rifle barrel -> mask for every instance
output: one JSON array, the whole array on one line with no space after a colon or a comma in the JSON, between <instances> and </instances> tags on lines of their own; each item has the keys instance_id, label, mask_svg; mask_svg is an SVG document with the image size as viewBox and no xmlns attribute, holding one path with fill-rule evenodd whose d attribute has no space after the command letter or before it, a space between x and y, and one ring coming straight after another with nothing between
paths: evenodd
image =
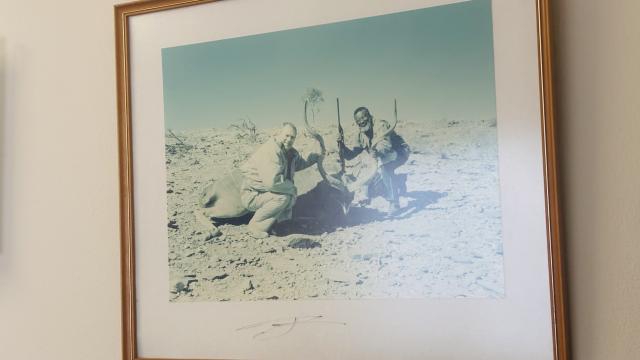
<instances>
[{"instance_id":1,"label":"rifle barrel","mask_svg":"<svg viewBox=\"0 0 640 360\"><path fill-rule=\"evenodd\" d=\"M340 109L339 98L336 98L337 110L337 114L339 130L341 130L341 126L340 113Z\"/></svg>"},{"instance_id":2,"label":"rifle barrel","mask_svg":"<svg viewBox=\"0 0 640 360\"><path fill-rule=\"evenodd\" d=\"M344 175L345 169L345 161L343 153L341 144L343 133L343 129L341 125L340 114L340 109L339 98L336 98L337 111L338 125L338 132L340 136L340 140L338 142L338 150L339 160L341 171Z\"/></svg>"},{"instance_id":3,"label":"rifle barrel","mask_svg":"<svg viewBox=\"0 0 640 360\"><path fill-rule=\"evenodd\" d=\"M394 99L394 116L397 124L398 117L397 116L397 99Z\"/></svg>"}]
</instances>

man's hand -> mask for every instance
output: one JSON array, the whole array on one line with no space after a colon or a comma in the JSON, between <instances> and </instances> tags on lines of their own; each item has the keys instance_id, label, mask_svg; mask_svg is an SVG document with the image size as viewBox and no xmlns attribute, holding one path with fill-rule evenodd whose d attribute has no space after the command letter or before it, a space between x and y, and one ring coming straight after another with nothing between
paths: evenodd
<instances>
[{"instance_id":1,"label":"man's hand","mask_svg":"<svg viewBox=\"0 0 640 360\"><path fill-rule=\"evenodd\" d=\"M297 190L294 184L291 180L285 180L282 182L277 183L272 187L271 191L275 193L285 194L295 196L293 197L297 196Z\"/></svg>"},{"instance_id":2,"label":"man's hand","mask_svg":"<svg viewBox=\"0 0 640 360\"><path fill-rule=\"evenodd\" d=\"M322 157L322 155L317 153L309 153L307 161L310 163L317 163Z\"/></svg>"},{"instance_id":3,"label":"man's hand","mask_svg":"<svg viewBox=\"0 0 640 360\"><path fill-rule=\"evenodd\" d=\"M383 140L374 145L373 148L374 153L378 156L383 156L392 151L393 149L391 142L386 139L383 139Z\"/></svg>"},{"instance_id":4,"label":"man's hand","mask_svg":"<svg viewBox=\"0 0 640 360\"><path fill-rule=\"evenodd\" d=\"M344 144L344 138L343 134L339 132L337 136L336 141L340 144Z\"/></svg>"}]
</instances>

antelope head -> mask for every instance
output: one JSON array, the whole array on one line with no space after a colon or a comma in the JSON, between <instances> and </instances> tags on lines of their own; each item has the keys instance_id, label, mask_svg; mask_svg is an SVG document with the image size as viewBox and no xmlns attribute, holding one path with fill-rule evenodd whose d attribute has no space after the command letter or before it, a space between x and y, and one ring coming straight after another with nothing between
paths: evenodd
<instances>
[{"instance_id":1,"label":"antelope head","mask_svg":"<svg viewBox=\"0 0 640 360\"><path fill-rule=\"evenodd\" d=\"M397 102L394 98L394 121L391 125L387 121L383 120L383 125L386 129L380 134L375 134L375 137L372 142L374 144L380 141L386 137L394 131L398 122L397 111Z\"/></svg>"},{"instance_id":2,"label":"antelope head","mask_svg":"<svg viewBox=\"0 0 640 360\"><path fill-rule=\"evenodd\" d=\"M326 154L326 148L323 137L313 128L309 125L307 113L308 101L305 100L304 111L304 121L305 129L310 136L318 142L321 150L320 156L317 162L317 168L323 180L333 188L339 191L341 195L339 202L345 215L348 213L350 208L352 195L342 180L328 174L327 173L323 165L324 158Z\"/></svg>"}]
</instances>

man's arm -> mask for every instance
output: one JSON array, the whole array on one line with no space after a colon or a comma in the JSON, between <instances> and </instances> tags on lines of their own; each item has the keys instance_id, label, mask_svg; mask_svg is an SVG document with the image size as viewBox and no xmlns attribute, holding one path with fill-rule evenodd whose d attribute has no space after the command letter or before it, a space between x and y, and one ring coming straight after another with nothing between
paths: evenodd
<instances>
[{"instance_id":1,"label":"man's arm","mask_svg":"<svg viewBox=\"0 0 640 360\"><path fill-rule=\"evenodd\" d=\"M357 156L364 151L364 148L360 147L354 147L353 149L349 149L344 143L345 142L338 142L339 146L339 152L340 150L343 156L346 160L351 160Z\"/></svg>"},{"instance_id":2,"label":"man's arm","mask_svg":"<svg viewBox=\"0 0 640 360\"><path fill-rule=\"evenodd\" d=\"M295 196L297 195L297 190L294 184L291 180L285 179L286 180L279 181L274 183L272 187L270 189L271 192L281 194L285 194Z\"/></svg>"},{"instance_id":3,"label":"man's arm","mask_svg":"<svg viewBox=\"0 0 640 360\"><path fill-rule=\"evenodd\" d=\"M374 152L378 155L383 156L388 153L394 150L392 146L392 143L389 135L388 135L376 143L373 147Z\"/></svg>"},{"instance_id":4,"label":"man's arm","mask_svg":"<svg viewBox=\"0 0 640 360\"><path fill-rule=\"evenodd\" d=\"M306 159L299 155L295 158L295 164L294 162L295 170L298 171L303 170L309 167L310 167L318 162L321 156L320 154L314 153L310 153L307 157Z\"/></svg>"},{"instance_id":5,"label":"man's arm","mask_svg":"<svg viewBox=\"0 0 640 360\"><path fill-rule=\"evenodd\" d=\"M281 169L281 165L278 161L276 156L272 157L262 156L258 161L254 162L254 165L263 188L258 190L294 195L296 194L296 188L292 181L285 179Z\"/></svg>"},{"instance_id":6,"label":"man's arm","mask_svg":"<svg viewBox=\"0 0 640 360\"><path fill-rule=\"evenodd\" d=\"M273 192L277 193L295 195L296 191L296 188L292 181L285 179L282 169L283 166L280 162L276 149L272 148L272 146L262 146L252 157L250 161L257 174L260 184L254 184L256 190Z\"/></svg>"},{"instance_id":7,"label":"man's arm","mask_svg":"<svg viewBox=\"0 0 640 360\"><path fill-rule=\"evenodd\" d=\"M377 125L373 132L376 134L386 134L384 137L376 136L375 135L372 141L372 149L376 157L383 158L387 157L391 153L395 152L393 145L392 136L397 136L393 130L391 132L387 133L391 125L385 120L381 119L376 123Z\"/></svg>"}]
</instances>

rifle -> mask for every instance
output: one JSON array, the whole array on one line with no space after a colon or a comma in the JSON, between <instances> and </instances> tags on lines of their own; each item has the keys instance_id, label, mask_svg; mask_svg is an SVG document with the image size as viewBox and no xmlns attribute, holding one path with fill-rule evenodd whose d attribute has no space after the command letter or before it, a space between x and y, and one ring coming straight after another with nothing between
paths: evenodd
<instances>
[{"instance_id":1,"label":"rifle","mask_svg":"<svg viewBox=\"0 0 640 360\"><path fill-rule=\"evenodd\" d=\"M338 129L339 136L338 143L338 150L340 167L341 171L340 173L343 174L345 173L345 161L343 152L344 140L344 132L342 126L341 127L340 113L339 98L336 98L337 109Z\"/></svg>"},{"instance_id":2,"label":"rifle","mask_svg":"<svg viewBox=\"0 0 640 360\"><path fill-rule=\"evenodd\" d=\"M398 120L397 111L397 99L394 99L394 116L396 124L397 124Z\"/></svg>"}]
</instances>

